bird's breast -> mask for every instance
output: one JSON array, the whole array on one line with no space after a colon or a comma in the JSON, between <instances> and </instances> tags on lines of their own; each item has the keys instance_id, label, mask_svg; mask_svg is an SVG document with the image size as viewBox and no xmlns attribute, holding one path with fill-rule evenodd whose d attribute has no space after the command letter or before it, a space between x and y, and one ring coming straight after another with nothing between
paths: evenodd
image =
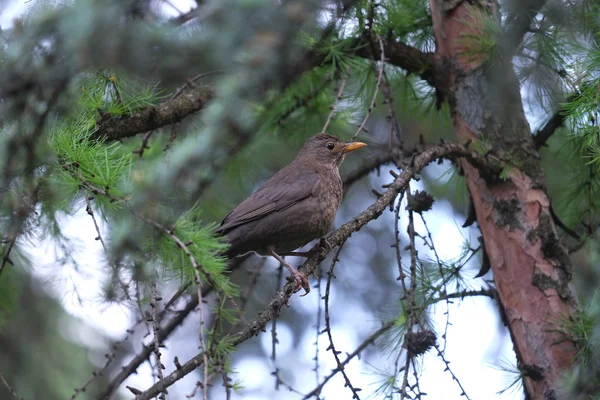
<instances>
[{"instance_id":1,"label":"bird's breast","mask_svg":"<svg viewBox=\"0 0 600 400\"><path fill-rule=\"evenodd\" d=\"M326 234L330 230L333 223L342 199L342 193L343 189L341 179L337 171L330 171L330 173L320 174L320 178L313 193L317 200L318 204L315 214L318 214L318 220L321 222L318 224L319 236Z\"/></svg>"}]
</instances>

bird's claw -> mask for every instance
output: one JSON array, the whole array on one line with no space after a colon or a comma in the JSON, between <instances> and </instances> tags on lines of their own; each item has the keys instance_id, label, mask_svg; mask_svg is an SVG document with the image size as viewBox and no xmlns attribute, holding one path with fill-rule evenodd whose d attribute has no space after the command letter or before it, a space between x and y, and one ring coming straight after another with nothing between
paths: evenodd
<instances>
[{"instance_id":1,"label":"bird's claw","mask_svg":"<svg viewBox=\"0 0 600 400\"><path fill-rule=\"evenodd\" d=\"M327 250L327 251L331 251L333 248L333 246L329 243L325 237L322 237L319 242L320 247L321 247Z\"/></svg>"},{"instance_id":2,"label":"bird's claw","mask_svg":"<svg viewBox=\"0 0 600 400\"><path fill-rule=\"evenodd\" d=\"M297 270L293 270L292 275L289 280L295 280L296 284L296 286L294 290L294 293L298 292L300 289L304 289L305 293L300 296L304 296L307 295L310 291L310 285L307 277L301 272Z\"/></svg>"}]
</instances>

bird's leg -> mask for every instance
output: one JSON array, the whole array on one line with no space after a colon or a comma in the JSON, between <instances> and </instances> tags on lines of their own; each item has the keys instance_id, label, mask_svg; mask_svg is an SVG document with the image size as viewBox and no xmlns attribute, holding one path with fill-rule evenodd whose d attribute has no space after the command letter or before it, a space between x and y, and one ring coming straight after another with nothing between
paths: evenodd
<instances>
[{"instance_id":1,"label":"bird's leg","mask_svg":"<svg viewBox=\"0 0 600 400\"><path fill-rule=\"evenodd\" d=\"M277 260L289 270L293 278L297 284L295 291L296 293L301 287L305 290L305 294L303 296L310 292L310 286L307 277L301 272L291 266L278 254L272 249L269 249L269 254Z\"/></svg>"},{"instance_id":2,"label":"bird's leg","mask_svg":"<svg viewBox=\"0 0 600 400\"><path fill-rule=\"evenodd\" d=\"M293 251L291 252L281 253L280 256L293 256L300 257L309 258L314 254L314 250L308 250L310 251L300 252Z\"/></svg>"},{"instance_id":3,"label":"bird's leg","mask_svg":"<svg viewBox=\"0 0 600 400\"><path fill-rule=\"evenodd\" d=\"M317 246L313 246L310 250L301 252L294 251L282 253L278 254L281 256L294 256L299 257L310 258L317 250L318 252L318 248ZM334 247L326 240L325 236L319 240L319 246L323 248L328 248L326 249L330 250Z\"/></svg>"}]
</instances>

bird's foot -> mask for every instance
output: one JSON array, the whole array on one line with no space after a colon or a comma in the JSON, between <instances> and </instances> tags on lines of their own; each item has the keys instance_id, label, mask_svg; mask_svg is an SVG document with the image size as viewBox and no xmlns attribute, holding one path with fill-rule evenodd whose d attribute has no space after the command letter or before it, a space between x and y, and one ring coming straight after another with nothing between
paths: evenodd
<instances>
[{"instance_id":1,"label":"bird's foot","mask_svg":"<svg viewBox=\"0 0 600 400\"><path fill-rule=\"evenodd\" d=\"M302 296L304 296L310 292L310 286L307 277L302 273L298 270L294 268L290 265L278 254L277 254L272 248L268 250L270 255L276 259L284 266L289 270L291 275L288 279L294 279L296 283L296 286L294 290L294 293L300 290L300 288L304 288L305 292Z\"/></svg>"},{"instance_id":2,"label":"bird's foot","mask_svg":"<svg viewBox=\"0 0 600 400\"><path fill-rule=\"evenodd\" d=\"M296 283L296 286L294 290L294 293L298 292L300 289L304 289L305 293L300 296L304 296L307 295L310 291L310 285L307 277L301 272L296 269L292 269L291 271L290 269L291 274L288 278L291 282L293 279Z\"/></svg>"},{"instance_id":3,"label":"bird's foot","mask_svg":"<svg viewBox=\"0 0 600 400\"><path fill-rule=\"evenodd\" d=\"M333 249L333 246L329 243L325 237L324 237L320 239L319 243L320 247L321 247L330 251Z\"/></svg>"}]
</instances>

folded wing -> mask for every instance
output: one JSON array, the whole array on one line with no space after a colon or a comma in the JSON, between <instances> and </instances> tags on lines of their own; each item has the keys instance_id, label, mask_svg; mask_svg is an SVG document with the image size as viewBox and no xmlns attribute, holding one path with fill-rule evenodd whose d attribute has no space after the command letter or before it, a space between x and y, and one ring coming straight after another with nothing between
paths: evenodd
<instances>
[{"instance_id":1,"label":"folded wing","mask_svg":"<svg viewBox=\"0 0 600 400\"><path fill-rule=\"evenodd\" d=\"M308 197L313 195L313 190L319 178L319 174L315 171L298 170L297 168L290 168L293 164L282 169L272 177L256 192L237 206L225 217L217 231L218 233L225 234L234 228L249 222L257 220L274 212L279 212L288 208L300 201Z\"/></svg>"}]
</instances>

